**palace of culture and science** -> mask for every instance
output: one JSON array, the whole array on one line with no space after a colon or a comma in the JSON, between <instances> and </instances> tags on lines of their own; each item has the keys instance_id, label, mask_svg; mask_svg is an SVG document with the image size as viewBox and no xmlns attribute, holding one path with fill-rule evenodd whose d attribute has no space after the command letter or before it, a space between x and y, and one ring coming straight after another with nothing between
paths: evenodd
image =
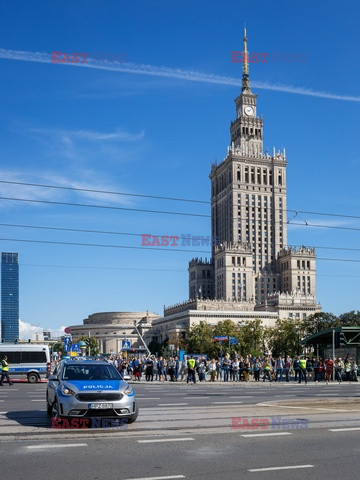
<instances>
[{"instance_id":1,"label":"palace of culture and science","mask_svg":"<svg viewBox=\"0 0 360 480\"><path fill-rule=\"evenodd\" d=\"M230 142L225 159L219 164L213 164L210 172L211 188L211 223L213 243L211 260L195 258L189 262L189 300L164 309L164 316L154 321L151 334L159 341L173 334L181 334L188 326L204 321L213 324L225 319L231 319L236 322L260 318L267 325L273 325L278 318L300 320L322 309L316 302L316 277L315 252L313 248L302 247L298 249L287 246L287 210L286 153L274 150L272 156L263 152L263 118L257 114L257 95L252 92L250 84L246 34L244 30L244 59L241 94L235 99L236 117L230 124Z\"/></svg>"}]
</instances>

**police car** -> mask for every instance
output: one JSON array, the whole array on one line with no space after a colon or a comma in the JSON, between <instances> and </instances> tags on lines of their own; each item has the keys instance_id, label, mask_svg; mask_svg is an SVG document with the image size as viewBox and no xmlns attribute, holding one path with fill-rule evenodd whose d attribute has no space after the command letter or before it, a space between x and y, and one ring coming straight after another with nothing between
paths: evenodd
<instances>
[{"instance_id":1,"label":"police car","mask_svg":"<svg viewBox=\"0 0 360 480\"><path fill-rule=\"evenodd\" d=\"M53 373L49 378L46 397L48 415L55 417L101 417L126 419L127 423L133 423L138 415L138 410L133 389L122 377L118 371L113 365L98 357L79 357L61 361Z\"/></svg>"}]
</instances>

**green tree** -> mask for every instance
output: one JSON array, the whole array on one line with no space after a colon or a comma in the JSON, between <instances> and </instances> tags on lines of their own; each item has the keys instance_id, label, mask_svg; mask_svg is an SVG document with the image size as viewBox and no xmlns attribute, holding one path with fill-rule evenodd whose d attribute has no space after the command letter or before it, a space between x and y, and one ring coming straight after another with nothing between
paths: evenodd
<instances>
[{"instance_id":1,"label":"green tree","mask_svg":"<svg viewBox=\"0 0 360 480\"><path fill-rule=\"evenodd\" d=\"M360 311L349 311L351 312L344 313L340 315L338 319L341 326L360 326Z\"/></svg>"},{"instance_id":2,"label":"green tree","mask_svg":"<svg viewBox=\"0 0 360 480\"><path fill-rule=\"evenodd\" d=\"M265 347L264 342L265 328L262 324L261 319L256 319L254 320L249 320L244 322L240 328L240 352L242 356L249 354L256 356L260 356L263 354Z\"/></svg>"},{"instance_id":3,"label":"green tree","mask_svg":"<svg viewBox=\"0 0 360 480\"><path fill-rule=\"evenodd\" d=\"M193 325L187 328L187 338L185 343L186 347L186 351L189 353L202 353L207 354L211 357L217 355L217 346L213 339L214 334L213 331L213 327L206 323L207 322L202 321L199 325Z\"/></svg>"},{"instance_id":4,"label":"green tree","mask_svg":"<svg viewBox=\"0 0 360 480\"><path fill-rule=\"evenodd\" d=\"M335 314L324 312L318 312L309 316L301 322L302 328L304 331L305 336L311 335L326 329L335 327L341 325L339 318L334 315Z\"/></svg>"},{"instance_id":5,"label":"green tree","mask_svg":"<svg viewBox=\"0 0 360 480\"><path fill-rule=\"evenodd\" d=\"M302 336L301 326L290 319L288 320L277 319L275 327L268 328L269 340L268 344L273 356L284 355L289 355L293 358L300 353L301 349L299 342Z\"/></svg>"}]
</instances>

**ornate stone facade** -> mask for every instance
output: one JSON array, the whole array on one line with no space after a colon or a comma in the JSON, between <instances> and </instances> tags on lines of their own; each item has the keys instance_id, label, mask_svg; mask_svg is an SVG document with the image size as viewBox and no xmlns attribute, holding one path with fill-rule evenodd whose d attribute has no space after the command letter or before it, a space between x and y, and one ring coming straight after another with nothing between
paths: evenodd
<instances>
[{"instance_id":1,"label":"ornate stone facade","mask_svg":"<svg viewBox=\"0 0 360 480\"><path fill-rule=\"evenodd\" d=\"M71 332L73 336L88 336L90 331L90 336L95 337L99 345L99 349L101 353L117 353L121 352L122 340L127 339L130 343L132 349L137 352L143 352L145 349L134 327L135 322L142 336L144 336L150 329L154 320L160 318L159 315L146 312L102 312L92 314L83 320L83 325L79 325L71 326Z\"/></svg>"},{"instance_id":2,"label":"ornate stone facade","mask_svg":"<svg viewBox=\"0 0 360 480\"><path fill-rule=\"evenodd\" d=\"M303 298L297 297L298 312L301 318L320 309L316 302L316 270L314 249L303 247L297 249L287 247L287 189L286 172L287 162L285 148L282 153L274 148L272 155L263 151L263 119L257 115L257 95L253 94L250 87L249 68L245 60L243 73L241 94L235 99L236 111L236 119L230 123L230 132L231 142L224 160L219 164L213 164L210 172L211 188L212 237L215 241L212 250L212 259L205 265L194 258L189 265L189 296L230 302L253 303L253 309L266 311L274 294L290 293L296 290L302 293ZM204 272L206 266L206 276L214 280L214 294L212 298L209 294L210 289L204 284ZM280 308L280 303L277 308L279 313L286 314L286 310ZM246 31L244 37L244 53L247 48ZM310 307L310 298L313 298L312 311Z\"/></svg>"}]
</instances>

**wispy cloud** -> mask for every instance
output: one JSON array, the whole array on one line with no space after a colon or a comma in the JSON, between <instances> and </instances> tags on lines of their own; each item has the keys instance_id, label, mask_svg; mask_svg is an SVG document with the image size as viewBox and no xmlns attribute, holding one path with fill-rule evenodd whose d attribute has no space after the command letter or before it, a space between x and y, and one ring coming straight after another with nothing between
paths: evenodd
<instances>
[{"instance_id":1,"label":"wispy cloud","mask_svg":"<svg viewBox=\"0 0 360 480\"><path fill-rule=\"evenodd\" d=\"M97 69L117 72L160 77L164 77L190 81L232 86L239 86L241 82L238 78L208 74L192 70L177 69L161 66L157 66L141 64L115 62L106 64L90 59L88 63L58 64L54 64L54 67L64 66L68 66ZM302 95L341 101L360 102L360 97L315 90L308 88L282 84L271 84L267 82L252 82L254 88L276 91L293 94ZM0 49L0 58L4 59L42 63L52 63L50 54L42 52L16 51L17 50Z\"/></svg>"},{"instance_id":2,"label":"wispy cloud","mask_svg":"<svg viewBox=\"0 0 360 480\"><path fill-rule=\"evenodd\" d=\"M71 143L72 140L77 139L84 139L90 141L94 141L131 142L140 140L144 138L144 131L138 134L134 134L118 129L112 132L100 132L83 129L79 130L66 130L51 128L32 128L28 130L31 132L44 134L48 135L51 134L54 136L60 137L64 143Z\"/></svg>"}]
</instances>

